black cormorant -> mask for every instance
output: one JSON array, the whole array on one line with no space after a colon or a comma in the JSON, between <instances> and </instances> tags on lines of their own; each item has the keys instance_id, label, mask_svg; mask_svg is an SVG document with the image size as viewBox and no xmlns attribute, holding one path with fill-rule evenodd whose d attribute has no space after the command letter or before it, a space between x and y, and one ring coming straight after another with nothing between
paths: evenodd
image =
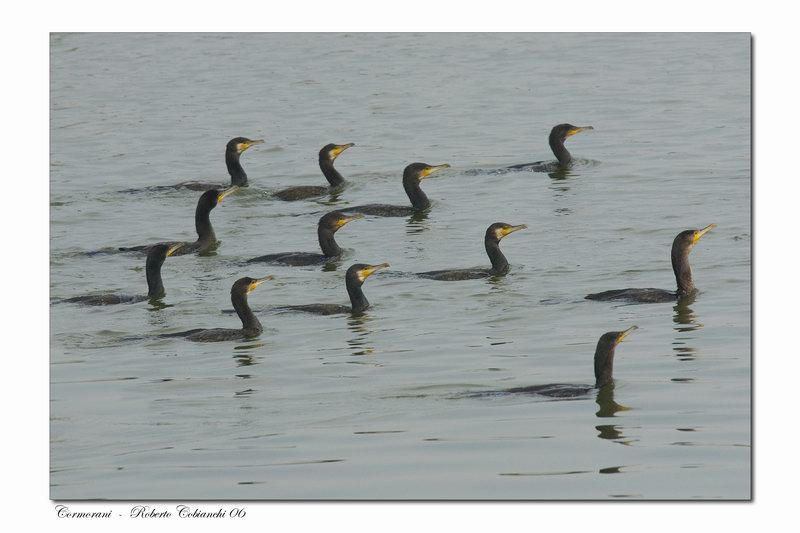
<instances>
[{"instance_id":1,"label":"black cormorant","mask_svg":"<svg viewBox=\"0 0 800 533\"><path fill-rule=\"evenodd\" d=\"M304 266L317 265L336 259L342 254L342 250L335 241L334 235L339 229L350 221L363 218L362 214L347 215L337 211L333 211L322 216L319 221L317 230L319 244L323 254L304 252L288 252L265 255L248 260L248 263L260 262L277 263L292 266Z\"/></svg>"},{"instance_id":2,"label":"black cormorant","mask_svg":"<svg viewBox=\"0 0 800 533\"><path fill-rule=\"evenodd\" d=\"M237 280L231 288L231 301L236 312L242 322L242 329L215 328L211 329L194 329L177 333L163 334L159 337L180 337L197 342L213 342L235 340L251 338L260 335L263 329L261 324L250 308L246 297L259 285L265 281L273 279L272 275L261 278L244 277Z\"/></svg>"},{"instance_id":3,"label":"black cormorant","mask_svg":"<svg viewBox=\"0 0 800 533\"><path fill-rule=\"evenodd\" d=\"M243 137L237 137L232 139L227 143L225 153L225 160L227 168L231 178L230 185L219 183L207 183L192 181L177 184L172 188L187 188L191 190L205 191L213 189L223 189L231 186L248 187L248 178L240 162L240 155L254 145L259 144L264 144L264 139L253 140Z\"/></svg>"},{"instance_id":4,"label":"black cormorant","mask_svg":"<svg viewBox=\"0 0 800 533\"><path fill-rule=\"evenodd\" d=\"M191 243L183 242L183 246L176 252L172 255L183 255L191 253L196 253L203 254L215 249L219 244L210 221L210 211L216 207L225 197L239 189L237 185L221 191L214 189L209 190L203 193L198 201L195 214L195 224L198 237L196 241ZM154 245L141 245L132 247L120 247L119 250L125 252L137 252L146 253Z\"/></svg>"},{"instance_id":5,"label":"black cormorant","mask_svg":"<svg viewBox=\"0 0 800 533\"><path fill-rule=\"evenodd\" d=\"M511 233L528 227L524 224L515 226L505 223L498 222L491 225L487 228L484 239L486 252L490 259L492 265L491 269L481 268L446 270L441 270L418 273L418 276L430 279L446 281L456 281L483 278L494 276L505 276L508 272L510 267L499 247L500 240Z\"/></svg>"},{"instance_id":6,"label":"black cormorant","mask_svg":"<svg viewBox=\"0 0 800 533\"><path fill-rule=\"evenodd\" d=\"M148 295L122 295L110 293L103 294L79 296L60 300L60 302L77 303L84 305L101 306L128 303L135 303L147 300L162 298L165 294L161 273L161 268L166 258L171 255L178 255L174 252L181 247L184 243L162 244L151 246L147 255L145 271L148 288Z\"/></svg>"},{"instance_id":7,"label":"black cormorant","mask_svg":"<svg viewBox=\"0 0 800 533\"><path fill-rule=\"evenodd\" d=\"M345 182L344 178L334 167L334 161L342 152L355 145L352 143L342 145L330 144L323 147L319 153L319 165L323 174L329 182L330 186L295 186L280 190L271 194L276 198L286 201L294 201L323 196L339 189Z\"/></svg>"},{"instance_id":8,"label":"black cormorant","mask_svg":"<svg viewBox=\"0 0 800 533\"><path fill-rule=\"evenodd\" d=\"M684 297L695 293L696 289L692 277L692 273L688 258L689 253L702 236L712 229L716 227L716 223L699 230L687 230L680 233L674 239L671 252L672 267L677 281L677 290L673 292L661 289L649 288L635 288L612 290L587 295L585 299L604 301L626 301L638 303L654 303L673 302Z\"/></svg>"},{"instance_id":9,"label":"black cormorant","mask_svg":"<svg viewBox=\"0 0 800 533\"><path fill-rule=\"evenodd\" d=\"M324 315L341 314L359 314L366 310L370 305L361 288L365 280L376 271L389 267L388 262L376 265L360 264L355 264L349 267L345 276L345 281L347 290L351 303L350 307L341 305L331 304L312 304L285 306L281 306L277 310L281 311L285 310L311 313Z\"/></svg>"},{"instance_id":10,"label":"black cormorant","mask_svg":"<svg viewBox=\"0 0 800 533\"><path fill-rule=\"evenodd\" d=\"M506 389L501 392L512 393L531 394L561 398L567 398L581 396L589 393L594 389L601 389L606 385L613 382L613 366L615 350L618 344L634 330L638 329L637 325L623 331L609 332L602 335L597 344L594 359L594 371L596 380L595 385L552 384L528 386ZM480 395L485 393L477 393Z\"/></svg>"},{"instance_id":11,"label":"black cormorant","mask_svg":"<svg viewBox=\"0 0 800 533\"><path fill-rule=\"evenodd\" d=\"M403 179L403 186L411 202L412 206L401 206L382 204L370 204L339 209L344 212L359 212L367 215L389 217L399 217L408 216L428 209L431 205L428 198L420 187L421 180L433 173L450 167L450 164L432 165L424 163L413 163L404 168Z\"/></svg>"},{"instance_id":12,"label":"black cormorant","mask_svg":"<svg viewBox=\"0 0 800 533\"><path fill-rule=\"evenodd\" d=\"M538 172L550 172L556 170L567 168L571 163L572 159L571 155L564 145L565 140L571 136L581 132L594 129L592 126L579 127L568 124L560 124L552 128L549 138L549 143L552 150L557 159L557 162L540 161L532 163L512 165L507 168L512 169L521 169L530 170Z\"/></svg>"}]
</instances>

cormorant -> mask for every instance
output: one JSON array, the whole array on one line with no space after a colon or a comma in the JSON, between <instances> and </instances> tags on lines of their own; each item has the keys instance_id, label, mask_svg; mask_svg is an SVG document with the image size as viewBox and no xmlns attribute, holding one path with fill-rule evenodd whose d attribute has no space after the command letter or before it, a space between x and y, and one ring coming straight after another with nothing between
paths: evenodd
<instances>
[{"instance_id":1,"label":"cormorant","mask_svg":"<svg viewBox=\"0 0 800 533\"><path fill-rule=\"evenodd\" d=\"M242 329L215 328L211 329L194 329L177 333L163 334L159 337L181 337L191 341L200 342L213 342L245 339L255 337L261 334L263 327L250 308L246 297L259 285L265 281L273 279L272 275L261 278L244 277L237 280L231 288L231 301L236 312L242 322Z\"/></svg>"},{"instance_id":2,"label":"cormorant","mask_svg":"<svg viewBox=\"0 0 800 533\"><path fill-rule=\"evenodd\" d=\"M210 211L216 207L225 197L239 189L237 185L221 191L214 189L209 190L203 193L198 201L195 214L195 224L198 237L196 241L191 243L183 242L183 246L173 255L183 255L191 253L196 253L203 254L215 249L219 244L210 221ZM125 252L136 252L147 253L153 245L141 245L132 247L120 247L119 250Z\"/></svg>"},{"instance_id":3,"label":"cormorant","mask_svg":"<svg viewBox=\"0 0 800 533\"><path fill-rule=\"evenodd\" d=\"M540 161L532 163L512 165L506 168L513 169L521 169L530 170L538 172L553 172L551 171L567 168L571 163L572 159L571 155L564 145L565 140L571 136L581 132L594 129L592 126L579 127L568 124L560 124L552 128L549 138L549 144L553 152L557 159L557 162Z\"/></svg>"},{"instance_id":4,"label":"cormorant","mask_svg":"<svg viewBox=\"0 0 800 533\"><path fill-rule=\"evenodd\" d=\"M225 158L228 171L231 177L230 185L222 183L213 183L193 181L182 182L174 185L152 186L139 189L127 189L120 192L126 193L137 193L145 191L159 191L185 188L190 190L205 191L212 189L223 189L232 186L248 187L247 176L239 161L241 154L252 146L258 144L263 144L264 140L253 140L243 137L237 137L230 140L226 145Z\"/></svg>"},{"instance_id":5,"label":"cormorant","mask_svg":"<svg viewBox=\"0 0 800 533\"><path fill-rule=\"evenodd\" d=\"M283 189L273 193L272 195L280 200L289 201L294 201L323 196L336 190L346 182L341 174L334 168L334 161L342 152L355 145L352 143L342 145L330 144L323 147L319 153L319 165L323 174L330 184L328 187L322 186L296 186Z\"/></svg>"},{"instance_id":6,"label":"cormorant","mask_svg":"<svg viewBox=\"0 0 800 533\"><path fill-rule=\"evenodd\" d=\"M148 289L148 295L122 295L110 293L74 297L61 300L59 302L76 303L84 305L101 306L128 303L134 303L161 298L165 295L165 291L161 274L161 268L166 258L171 255L178 255L174 252L181 247L183 243L161 244L150 247L147 257L145 270Z\"/></svg>"},{"instance_id":7,"label":"cormorant","mask_svg":"<svg viewBox=\"0 0 800 533\"><path fill-rule=\"evenodd\" d=\"M430 279L445 281L456 281L483 278L493 276L505 276L509 271L509 265L499 246L500 240L511 233L528 227L524 224L515 226L505 223L497 222L487 228L484 241L486 251L492 265L491 269L481 268L446 270L441 270L418 273L418 276Z\"/></svg>"},{"instance_id":8,"label":"cormorant","mask_svg":"<svg viewBox=\"0 0 800 533\"><path fill-rule=\"evenodd\" d=\"M317 232L322 254L305 252L288 252L265 255L248 260L248 263L260 262L277 263L292 266L305 266L321 264L336 259L342 254L342 250L335 241L334 233L350 221L363 218L363 214L346 215L338 211L333 211L322 216L319 221Z\"/></svg>"},{"instance_id":9,"label":"cormorant","mask_svg":"<svg viewBox=\"0 0 800 533\"><path fill-rule=\"evenodd\" d=\"M635 289L635 288L612 290L587 295L584 299L604 301L626 301L638 303L655 303L672 302L696 292L688 259L689 253L702 236L712 229L716 227L716 223L699 230L686 230L678 234L674 239L671 252L672 267L677 281L677 292L660 289L650 288Z\"/></svg>"},{"instance_id":10,"label":"cormorant","mask_svg":"<svg viewBox=\"0 0 800 533\"><path fill-rule=\"evenodd\" d=\"M278 310L283 310L304 312L324 315L341 314L359 314L366 310L370 305L361 288L365 280L376 271L389 267L389 263L383 263L378 265L356 264L349 267L345 276L346 287L351 303L350 307L341 305L331 304L312 304L285 306L278 307Z\"/></svg>"},{"instance_id":11,"label":"cormorant","mask_svg":"<svg viewBox=\"0 0 800 533\"><path fill-rule=\"evenodd\" d=\"M344 212L357 212L367 215L389 217L402 217L426 210L431 206L430 201L420 187L421 180L433 173L443 169L450 168L450 164L432 165L424 163L413 163L404 168L403 179L403 186L411 202L412 206L401 206L382 204L370 204L339 209Z\"/></svg>"},{"instance_id":12,"label":"cormorant","mask_svg":"<svg viewBox=\"0 0 800 533\"><path fill-rule=\"evenodd\" d=\"M615 350L618 344L634 330L638 329L637 325L622 331L609 332L602 335L597 344L594 359L594 370L596 381L594 385L550 384L519 387L508 389L501 392L510 393L532 394L560 398L576 397L586 395L594 389L600 389L613 382L613 366Z\"/></svg>"},{"instance_id":13,"label":"cormorant","mask_svg":"<svg viewBox=\"0 0 800 533\"><path fill-rule=\"evenodd\" d=\"M187 188L191 190L204 191L215 189L224 189L231 186L248 187L248 178L240 162L240 155L254 145L265 143L262 139L253 140L243 137L235 137L226 144L225 157L226 165L231 178L230 185L219 183L207 183L192 181L176 184L171 188Z\"/></svg>"}]
</instances>

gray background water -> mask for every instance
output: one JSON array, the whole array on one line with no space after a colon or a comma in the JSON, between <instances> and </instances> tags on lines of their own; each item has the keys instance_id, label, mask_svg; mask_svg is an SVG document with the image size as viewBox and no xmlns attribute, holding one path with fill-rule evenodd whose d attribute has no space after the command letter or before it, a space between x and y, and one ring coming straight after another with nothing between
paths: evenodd
<instances>
[{"instance_id":1,"label":"gray background water","mask_svg":"<svg viewBox=\"0 0 800 533\"><path fill-rule=\"evenodd\" d=\"M221 245L215 257L169 257L163 269L169 307L157 310L146 303L102 308L51 306L51 497L148 499L371 498L748 498L750 494L750 37L746 34L139 35L75 34L51 37L51 297L66 297L94 291L145 292L143 259L124 255L82 256L81 251L181 238L192 240L196 192L120 194L118 190L192 180L226 181L223 144L235 135L267 139L242 156L252 187L226 199L211 215ZM336 271L236 264L241 259L276 251L316 250L316 219L333 204L407 203L399 181L403 166L417 160L454 167L422 185L435 204L425 220L372 218L351 223L336 235L349 254ZM363 319L268 313L269 305L347 301L342 276L350 262L389 262L395 272L484 265L483 232L495 220L530 226L502 241L513 271L504 279L446 283L376 274L364 286L373 307ZM542 383L591 383L593 348L602 332L640 326L617 350L615 402L629 410L611 410L607 400L548 401L533 397L462 398L459 393ZM613 304L583 301L588 292L632 286L674 288L668 249L678 231L718 223L690 255L700 295L690 306ZM250 296L266 329L258 341L206 344L130 337L197 327L237 327L237 318L223 313L236 277L275 275ZM327 142L356 142L336 163L351 185L336 201L276 202L265 193L291 184L323 184L315 154ZM546 141L550 127L563 121L596 128L567 142L578 163L566 177L527 172L493 173L504 165L553 158Z\"/></svg>"}]
</instances>

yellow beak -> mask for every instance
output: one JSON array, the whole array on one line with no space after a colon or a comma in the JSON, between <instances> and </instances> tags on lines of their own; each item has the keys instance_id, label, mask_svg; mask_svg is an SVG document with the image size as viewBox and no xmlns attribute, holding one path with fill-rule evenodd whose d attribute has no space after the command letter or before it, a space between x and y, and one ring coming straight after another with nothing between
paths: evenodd
<instances>
[{"instance_id":1,"label":"yellow beak","mask_svg":"<svg viewBox=\"0 0 800 533\"><path fill-rule=\"evenodd\" d=\"M442 165L431 166L424 169L420 174L420 179L424 178L438 171L448 168L450 168L450 164L440 164Z\"/></svg>"},{"instance_id":2,"label":"yellow beak","mask_svg":"<svg viewBox=\"0 0 800 533\"><path fill-rule=\"evenodd\" d=\"M222 201L225 197L235 192L239 189L239 186L234 185L220 192L217 198L218 203Z\"/></svg>"},{"instance_id":3,"label":"yellow beak","mask_svg":"<svg viewBox=\"0 0 800 533\"><path fill-rule=\"evenodd\" d=\"M706 233L713 229L717 227L717 225L715 224L710 224L710 225L702 229L695 232L693 238L693 243L695 243L699 241Z\"/></svg>"},{"instance_id":4,"label":"yellow beak","mask_svg":"<svg viewBox=\"0 0 800 533\"><path fill-rule=\"evenodd\" d=\"M170 256L176 251L184 246L184 243L180 242L182 243L176 243L169 247L166 253L166 256Z\"/></svg>"},{"instance_id":5,"label":"yellow beak","mask_svg":"<svg viewBox=\"0 0 800 533\"><path fill-rule=\"evenodd\" d=\"M576 127L571 129L567 131L566 136L569 137L581 132L595 129L592 127L594 126L587 126L585 127Z\"/></svg>"},{"instance_id":6,"label":"yellow beak","mask_svg":"<svg viewBox=\"0 0 800 533\"><path fill-rule=\"evenodd\" d=\"M617 339L617 344L621 342L625 338L633 331L639 328L637 327L639 326L634 325L620 333Z\"/></svg>"},{"instance_id":7,"label":"yellow beak","mask_svg":"<svg viewBox=\"0 0 800 533\"><path fill-rule=\"evenodd\" d=\"M355 146L355 144L353 143L347 143L349 144L339 145L337 146L331 150L331 154L333 158L334 158L338 157L341 153L351 147Z\"/></svg>"},{"instance_id":8,"label":"yellow beak","mask_svg":"<svg viewBox=\"0 0 800 533\"><path fill-rule=\"evenodd\" d=\"M521 230L526 229L529 227L525 224L521 224L523 225L511 226L502 229L501 232L503 237L507 236L508 234Z\"/></svg>"},{"instance_id":9,"label":"yellow beak","mask_svg":"<svg viewBox=\"0 0 800 533\"><path fill-rule=\"evenodd\" d=\"M376 265L371 265L360 270L359 273L359 279L362 281L377 271L384 269L390 266L388 263L384 263Z\"/></svg>"},{"instance_id":10,"label":"yellow beak","mask_svg":"<svg viewBox=\"0 0 800 533\"><path fill-rule=\"evenodd\" d=\"M249 287L248 288L248 294L254 290L257 286L266 281L274 279L272 275L256 279L250 283Z\"/></svg>"},{"instance_id":11,"label":"yellow beak","mask_svg":"<svg viewBox=\"0 0 800 533\"><path fill-rule=\"evenodd\" d=\"M364 215L359 213L360 214L355 214L351 216L346 216L341 218L337 220L337 226L340 227L348 223L353 220L362 219L364 218Z\"/></svg>"},{"instance_id":12,"label":"yellow beak","mask_svg":"<svg viewBox=\"0 0 800 533\"><path fill-rule=\"evenodd\" d=\"M265 142L262 138L257 140L252 140L249 142L244 142L237 145L238 152L242 152L248 149L252 146L258 144L262 144Z\"/></svg>"}]
</instances>

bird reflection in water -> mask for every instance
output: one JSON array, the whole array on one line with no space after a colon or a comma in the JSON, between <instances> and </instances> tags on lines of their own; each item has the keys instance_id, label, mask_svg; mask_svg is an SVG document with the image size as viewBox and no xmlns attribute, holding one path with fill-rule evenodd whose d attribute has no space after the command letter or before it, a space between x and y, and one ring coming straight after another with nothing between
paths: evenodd
<instances>
[{"instance_id":1,"label":"bird reflection in water","mask_svg":"<svg viewBox=\"0 0 800 533\"><path fill-rule=\"evenodd\" d=\"M549 187L554 192L553 197L556 202L560 202L566 198L570 188L568 178L572 173L569 168L560 168L547 174L551 178L551 183ZM555 208L555 214L558 216L564 216L572 214L572 210L569 208L564 206Z\"/></svg>"},{"instance_id":2,"label":"bird reflection in water","mask_svg":"<svg viewBox=\"0 0 800 533\"><path fill-rule=\"evenodd\" d=\"M238 367L251 366L258 363L257 359L254 353L256 349L264 347L266 344L263 342L251 342L244 344L239 344L234 347L233 357L235 360Z\"/></svg>"},{"instance_id":3,"label":"bird reflection in water","mask_svg":"<svg viewBox=\"0 0 800 533\"><path fill-rule=\"evenodd\" d=\"M595 415L599 418L614 418L618 412L632 409L617 403L614 398L614 383L609 383L599 390L596 397L596 402L599 408ZM610 424L594 426L598 433L598 438L617 441L619 443L625 445L629 445L632 441L623 435L621 426Z\"/></svg>"},{"instance_id":4,"label":"bird reflection in water","mask_svg":"<svg viewBox=\"0 0 800 533\"><path fill-rule=\"evenodd\" d=\"M697 316L690 306L695 302L697 293L694 291L679 299L673 308L674 312L673 321L675 325L674 328L678 333L689 333L704 327L697 320ZM687 341L692 340L692 336L686 336L678 335L673 343L673 349L676 355L683 361L690 361L695 359L694 352L696 351L694 347L685 345Z\"/></svg>"},{"instance_id":5,"label":"bird reflection in water","mask_svg":"<svg viewBox=\"0 0 800 533\"><path fill-rule=\"evenodd\" d=\"M696 292L692 292L679 299L673 308L674 312L673 321L676 325L674 329L680 332L687 332L702 328L703 324L697 322L697 317L690 305L694 304L696 297Z\"/></svg>"},{"instance_id":6,"label":"bird reflection in water","mask_svg":"<svg viewBox=\"0 0 800 533\"><path fill-rule=\"evenodd\" d=\"M428 215L429 214L427 210L423 211L416 211L408 217L406 227L406 235L412 235L420 234L430 229L429 228Z\"/></svg>"},{"instance_id":7,"label":"bird reflection in water","mask_svg":"<svg viewBox=\"0 0 800 533\"><path fill-rule=\"evenodd\" d=\"M340 262L337 257L336 259L327 262L323 264L322 269L323 272L333 272L337 270L339 266Z\"/></svg>"},{"instance_id":8,"label":"bird reflection in water","mask_svg":"<svg viewBox=\"0 0 800 533\"><path fill-rule=\"evenodd\" d=\"M336 207L342 203L342 191L338 189L332 189L324 198L319 200L318 203L328 206L332 207Z\"/></svg>"},{"instance_id":9,"label":"bird reflection in water","mask_svg":"<svg viewBox=\"0 0 800 533\"><path fill-rule=\"evenodd\" d=\"M367 327L369 321L373 319L369 315L363 314L351 315L348 319L348 329L353 333L353 337L347 341L349 347L353 356L362 356L371 355L375 352L375 348L369 342L369 336L373 331Z\"/></svg>"}]
</instances>

